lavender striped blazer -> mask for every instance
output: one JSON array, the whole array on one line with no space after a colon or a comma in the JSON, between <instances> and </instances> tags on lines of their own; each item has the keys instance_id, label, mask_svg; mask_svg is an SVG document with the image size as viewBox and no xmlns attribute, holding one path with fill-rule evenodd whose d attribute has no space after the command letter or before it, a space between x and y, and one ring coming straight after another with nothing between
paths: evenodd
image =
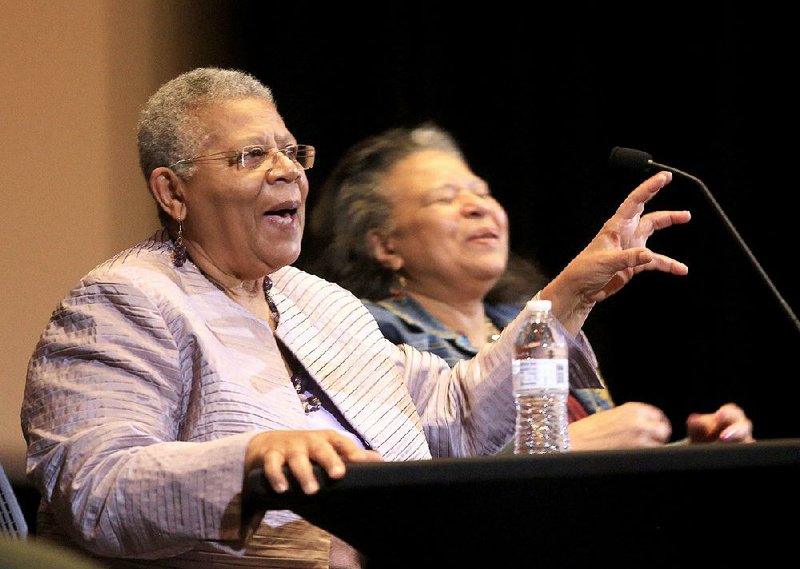
<instances>
[{"instance_id":1,"label":"lavender striped blazer","mask_svg":"<svg viewBox=\"0 0 800 569\"><path fill-rule=\"evenodd\" d=\"M153 237L123 252L89 272L55 309L30 361L21 418L28 445L28 472L44 497L36 533L64 543L77 545L115 567L190 567L295 566L287 559L299 554L307 567L328 567L329 535L289 512L269 512L255 523L256 533L245 531L240 517L244 453L250 437L262 430L309 428L269 326L227 297L190 263L174 268L166 235L160 230ZM285 342L360 435L389 461L496 453L511 438L514 422L511 383L511 345L518 323L512 323L497 342L452 369L439 357L387 341L360 300L340 287L290 266L273 273L273 296L282 318L275 334Z\"/></svg>"}]
</instances>

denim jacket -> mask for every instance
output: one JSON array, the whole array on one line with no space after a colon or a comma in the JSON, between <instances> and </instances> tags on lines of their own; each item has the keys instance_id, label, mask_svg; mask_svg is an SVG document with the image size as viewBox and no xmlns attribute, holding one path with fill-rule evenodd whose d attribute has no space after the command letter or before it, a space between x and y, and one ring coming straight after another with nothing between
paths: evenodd
<instances>
[{"instance_id":1,"label":"denim jacket","mask_svg":"<svg viewBox=\"0 0 800 569\"><path fill-rule=\"evenodd\" d=\"M376 319L381 331L387 339L397 344L403 343L411 345L420 350L432 352L446 360L451 367L460 360L474 356L478 352L465 336L449 330L410 296L398 295L378 302L364 301L366 306ZM569 347L569 368L570 392L588 414L612 407L613 402L600 374L595 353L582 331ZM522 311L523 305L513 304L485 304L485 312L496 327L501 330ZM571 421L577 418L571 411Z\"/></svg>"}]
</instances>

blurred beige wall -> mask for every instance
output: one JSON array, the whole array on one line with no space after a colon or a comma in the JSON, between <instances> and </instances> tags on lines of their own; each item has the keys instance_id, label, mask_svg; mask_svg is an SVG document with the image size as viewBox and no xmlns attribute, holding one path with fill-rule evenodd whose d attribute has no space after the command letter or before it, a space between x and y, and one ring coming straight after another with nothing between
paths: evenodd
<instances>
[{"instance_id":1,"label":"blurred beige wall","mask_svg":"<svg viewBox=\"0 0 800 569\"><path fill-rule=\"evenodd\" d=\"M148 236L157 226L155 209L138 168L135 138L136 114L146 99L161 83L182 71L201 65L227 65L225 35L216 33L226 2L179 0L58 0L36 3L0 0L0 193L3 205L0 220L0 315L0 461L12 479L24 477L24 446L19 417L27 363L38 337L57 302L82 274L121 248Z\"/></svg>"}]
</instances>

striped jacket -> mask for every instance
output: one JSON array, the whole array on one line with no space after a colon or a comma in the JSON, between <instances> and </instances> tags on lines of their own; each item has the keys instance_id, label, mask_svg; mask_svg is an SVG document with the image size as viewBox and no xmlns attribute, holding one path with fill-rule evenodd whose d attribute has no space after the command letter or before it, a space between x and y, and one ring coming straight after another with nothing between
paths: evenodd
<instances>
[{"instance_id":1,"label":"striped jacket","mask_svg":"<svg viewBox=\"0 0 800 569\"><path fill-rule=\"evenodd\" d=\"M28 447L28 474L43 496L36 533L92 553L112 567L246 567L327 567L330 536L289 512L267 512L254 535L244 531L241 518L243 467L246 446L253 435L262 430L310 428L269 326L227 297L190 262L174 268L164 231L90 270L56 308L30 360L21 418ZM437 356L387 341L360 300L340 287L290 266L273 273L273 297L281 316L275 335L291 350L362 439L389 460L419 460L433 457L493 454L509 441L515 424L511 382L511 333L452 369ZM285 560L297 553L303 560L297 565Z\"/></svg>"}]
</instances>

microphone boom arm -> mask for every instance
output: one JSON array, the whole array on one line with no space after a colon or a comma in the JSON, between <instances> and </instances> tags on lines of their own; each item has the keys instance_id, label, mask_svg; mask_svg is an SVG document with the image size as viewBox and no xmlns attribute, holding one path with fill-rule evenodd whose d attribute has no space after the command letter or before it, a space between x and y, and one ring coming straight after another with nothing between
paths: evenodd
<instances>
[{"instance_id":1,"label":"microphone boom arm","mask_svg":"<svg viewBox=\"0 0 800 569\"><path fill-rule=\"evenodd\" d=\"M651 167L672 172L689 179L696 183L701 189L705 197L722 220L727 229L747 256L751 263L758 272L786 313L795 325L796 329L800 332L800 321L790 306L783 297L735 227L716 200L706 185L698 178L688 173L673 167L648 160L647 162Z\"/></svg>"}]
</instances>

